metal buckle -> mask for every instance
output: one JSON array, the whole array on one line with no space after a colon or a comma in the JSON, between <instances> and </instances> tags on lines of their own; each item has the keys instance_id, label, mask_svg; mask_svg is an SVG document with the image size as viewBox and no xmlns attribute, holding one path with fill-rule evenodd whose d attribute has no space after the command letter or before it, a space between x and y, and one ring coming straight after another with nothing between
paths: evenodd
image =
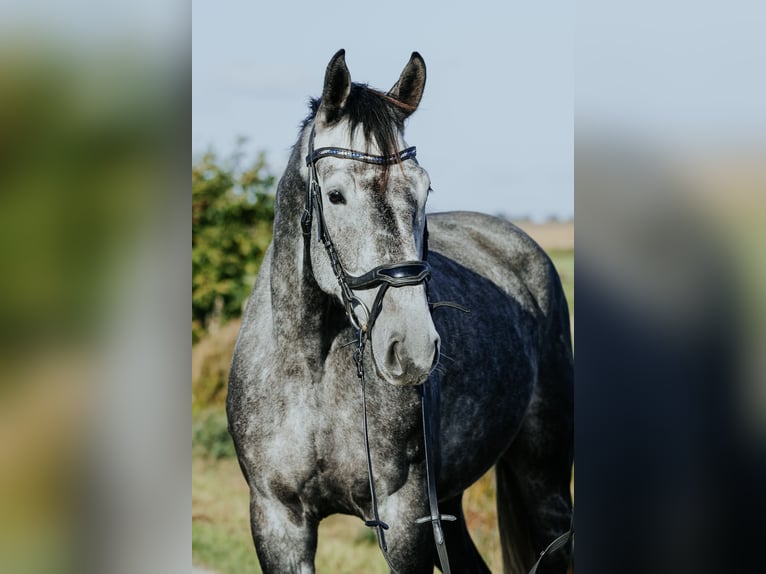
<instances>
[{"instance_id":1,"label":"metal buckle","mask_svg":"<svg viewBox=\"0 0 766 574\"><path fill-rule=\"evenodd\" d=\"M352 294L352 295L348 297L346 305L346 313L354 329L362 333L366 333L370 317L369 311L364 303L356 296ZM357 309L361 309L364 316L363 320L361 321L357 314Z\"/></svg>"}]
</instances>

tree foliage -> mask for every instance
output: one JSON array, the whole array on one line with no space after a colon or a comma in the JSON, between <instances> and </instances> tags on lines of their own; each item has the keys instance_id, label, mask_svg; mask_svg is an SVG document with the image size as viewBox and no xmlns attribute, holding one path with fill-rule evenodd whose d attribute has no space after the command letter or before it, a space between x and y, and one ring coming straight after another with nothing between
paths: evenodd
<instances>
[{"instance_id":1,"label":"tree foliage","mask_svg":"<svg viewBox=\"0 0 766 574\"><path fill-rule=\"evenodd\" d=\"M251 290L263 256L272 236L274 209L273 189L275 178L270 174L263 153L244 169L240 168L242 154L237 152L223 162L212 152L204 155L192 164L192 334L194 342L208 328L241 314L243 305Z\"/></svg>"}]
</instances>

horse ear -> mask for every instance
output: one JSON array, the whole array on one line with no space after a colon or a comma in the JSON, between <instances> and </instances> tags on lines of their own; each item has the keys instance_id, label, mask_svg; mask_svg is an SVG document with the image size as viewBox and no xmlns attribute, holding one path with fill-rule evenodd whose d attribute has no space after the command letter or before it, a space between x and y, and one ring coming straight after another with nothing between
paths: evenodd
<instances>
[{"instance_id":1,"label":"horse ear","mask_svg":"<svg viewBox=\"0 0 766 574\"><path fill-rule=\"evenodd\" d=\"M413 52L409 61L403 70L399 79L393 87L389 90L388 95L393 98L404 104L406 108L410 108L407 114L408 116L417 109L422 97L426 80L426 68L424 60L418 52Z\"/></svg>"},{"instance_id":2,"label":"horse ear","mask_svg":"<svg viewBox=\"0 0 766 574\"><path fill-rule=\"evenodd\" d=\"M326 123L330 124L339 119L341 112L350 92L351 81L350 74L345 62L345 50L341 49L333 56L328 65L326 70L323 90L319 112Z\"/></svg>"}]
</instances>

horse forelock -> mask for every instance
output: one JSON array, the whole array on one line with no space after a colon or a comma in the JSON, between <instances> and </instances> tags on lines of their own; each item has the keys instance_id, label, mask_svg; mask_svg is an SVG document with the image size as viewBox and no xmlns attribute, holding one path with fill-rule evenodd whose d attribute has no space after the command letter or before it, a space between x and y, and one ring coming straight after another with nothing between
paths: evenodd
<instances>
[{"instance_id":1,"label":"horse forelock","mask_svg":"<svg viewBox=\"0 0 766 574\"><path fill-rule=\"evenodd\" d=\"M404 130L404 119L414 111L412 107L364 84L352 83L349 95L341 113L331 126L346 122L348 127L348 142L339 143L340 146L350 146L357 132L361 128L365 145L360 151L386 156L396 154L399 150L400 140ZM310 112L301 125L302 135L317 116L321 105L321 98L312 98L309 103ZM390 165L379 166L383 183L387 182Z\"/></svg>"}]
</instances>

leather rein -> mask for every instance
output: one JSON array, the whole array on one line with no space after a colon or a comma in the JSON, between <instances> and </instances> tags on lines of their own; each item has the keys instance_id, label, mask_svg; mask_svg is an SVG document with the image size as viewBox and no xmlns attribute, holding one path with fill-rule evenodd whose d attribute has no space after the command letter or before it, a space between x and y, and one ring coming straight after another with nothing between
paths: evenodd
<instances>
[{"instance_id":1,"label":"leather rein","mask_svg":"<svg viewBox=\"0 0 766 574\"><path fill-rule=\"evenodd\" d=\"M372 327L381 310L383 299L388 288L421 285L431 278L431 267L425 260L427 253L427 226L424 231L423 260L412 261L378 266L360 276L349 275L342 265L326 225L316 164L319 159L331 157L379 165L389 165L410 159L415 160L416 148L410 147L390 156L378 156L343 148L329 147L314 149L315 128L311 126L306 163L309 172L307 180L305 203L301 224L303 235L308 239L311 233L314 211L317 216L318 238L325 247L333 272L339 284L345 311L356 334L356 346L353 356L362 393L364 442L371 499L372 518L365 521L365 525L376 530L379 547L391 571L396 572L389 555L385 535L390 526L380 519L370 452L366 397L366 383L363 359L367 341L371 338ZM438 509L432 444L435 440L433 418L439 415L430 408L430 390L423 389L427 383L418 387L421 403L423 421L427 487L430 515L416 520L418 524L430 522L433 528L434 538L443 574L451 574L441 520L457 520L454 516L441 514ZM372 309L368 307L354 294L353 290L367 290L378 287ZM448 303L441 304L463 309L459 305Z\"/></svg>"}]
</instances>

